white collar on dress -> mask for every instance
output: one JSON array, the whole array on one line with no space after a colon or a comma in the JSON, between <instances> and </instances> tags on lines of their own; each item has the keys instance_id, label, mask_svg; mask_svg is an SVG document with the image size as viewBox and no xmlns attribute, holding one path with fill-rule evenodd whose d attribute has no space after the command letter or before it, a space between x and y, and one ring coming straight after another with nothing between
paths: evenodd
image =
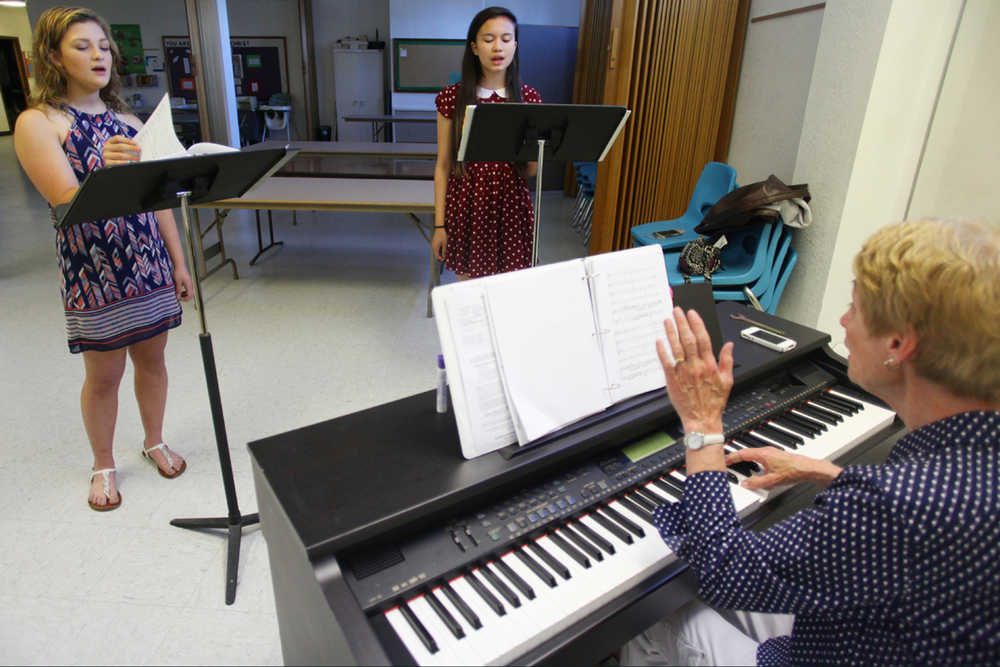
<instances>
[{"instance_id":1,"label":"white collar on dress","mask_svg":"<svg viewBox=\"0 0 1000 667\"><path fill-rule=\"evenodd\" d=\"M477 86L477 97L484 99L488 99L495 93L499 96L503 98L507 98L506 92L506 88L497 89L495 90L486 88L481 86Z\"/></svg>"}]
</instances>

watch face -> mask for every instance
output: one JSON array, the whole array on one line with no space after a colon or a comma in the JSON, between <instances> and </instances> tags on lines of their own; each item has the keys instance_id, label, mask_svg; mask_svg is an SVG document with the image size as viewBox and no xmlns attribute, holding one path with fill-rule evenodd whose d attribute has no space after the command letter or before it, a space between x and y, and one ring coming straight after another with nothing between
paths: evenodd
<instances>
[{"instance_id":1,"label":"watch face","mask_svg":"<svg viewBox=\"0 0 1000 667\"><path fill-rule=\"evenodd\" d=\"M692 449L696 450L701 448L704 443L704 437L701 433L693 432L685 435L684 439L685 445L688 449Z\"/></svg>"}]
</instances>

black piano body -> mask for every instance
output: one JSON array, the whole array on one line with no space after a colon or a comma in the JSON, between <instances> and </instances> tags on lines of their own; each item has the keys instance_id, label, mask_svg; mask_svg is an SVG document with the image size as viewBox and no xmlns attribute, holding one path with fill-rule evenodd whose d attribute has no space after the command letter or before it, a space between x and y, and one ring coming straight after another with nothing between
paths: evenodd
<instances>
[{"instance_id":1,"label":"black piano body","mask_svg":"<svg viewBox=\"0 0 1000 667\"><path fill-rule=\"evenodd\" d=\"M677 433L677 418L663 390L629 399L521 450L511 448L469 460L462 459L453 415L436 413L434 391L428 392L249 443L262 527L267 542L283 655L286 664L412 664L413 660L380 613L394 603L434 584L442 576L421 565L409 580L399 580L403 543L430 533L457 543L441 560L445 569L453 567L455 557L481 563L485 553L508 544L505 524L480 526L479 509L497 506L527 488L538 488L565 471L612 458L626 446L655 432ZM798 401L811 383L830 377L864 395L847 380L843 360L828 349L829 335L730 302L717 305L724 338L735 342L736 380L730 405L739 404L738 412L726 411L727 435L782 408L781 401ZM674 560L516 657L517 664L593 664L646 627L696 596L697 582L684 563ZM738 338L741 324L728 316L740 312L778 327L799 343L795 350L781 355ZM903 427L896 418L833 459L842 464L880 462ZM758 506L743 521L765 527L806 505L816 491L802 484ZM526 526L506 525L519 530L511 542L536 534L548 524L543 520ZM684 457L679 444L658 453L673 466ZM451 528L474 524L479 538L452 533ZM392 583L379 581L381 570L398 573ZM551 522L579 512L587 502L582 502Z\"/></svg>"}]
</instances>

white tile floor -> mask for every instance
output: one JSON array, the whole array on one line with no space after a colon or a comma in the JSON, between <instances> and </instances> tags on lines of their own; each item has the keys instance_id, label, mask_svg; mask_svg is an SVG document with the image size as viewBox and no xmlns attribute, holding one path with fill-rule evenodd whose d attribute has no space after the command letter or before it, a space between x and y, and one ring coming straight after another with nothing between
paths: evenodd
<instances>
[{"instance_id":1,"label":"white tile floor","mask_svg":"<svg viewBox=\"0 0 1000 667\"><path fill-rule=\"evenodd\" d=\"M91 511L85 502L91 457L78 411L83 362L67 351L58 291L58 277L47 207L18 168L9 136L0 138L0 334L0 404L2 408L0 482L3 587L0 591L0 664L281 664L281 657L266 548L260 528L245 529L235 605L224 604L225 540L220 536L170 527L170 518L226 515L198 340L198 314L186 305L183 325L171 332L167 352L171 384L166 417L166 440L189 460L188 472L176 480L163 480L139 455L142 432L128 372L122 384L115 448L123 506L107 515ZM248 265L257 240L248 215L236 214L227 225L227 248L240 267L240 281L221 271L205 281L206 316L213 341L241 511L257 511L246 442L426 390L433 386L437 336L433 321L424 317L428 246L403 215L301 213L294 228L287 213L277 213L275 227L285 246L269 252L254 268ZM545 194L540 259L547 262L584 255L584 248L565 222L573 202L556 193Z\"/></svg>"}]
</instances>

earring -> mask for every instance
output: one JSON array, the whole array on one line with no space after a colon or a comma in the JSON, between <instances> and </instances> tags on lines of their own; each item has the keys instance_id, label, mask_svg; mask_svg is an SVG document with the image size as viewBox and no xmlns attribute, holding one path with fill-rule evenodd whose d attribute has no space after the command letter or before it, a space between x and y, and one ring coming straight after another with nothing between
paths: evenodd
<instances>
[{"instance_id":1,"label":"earring","mask_svg":"<svg viewBox=\"0 0 1000 667\"><path fill-rule=\"evenodd\" d=\"M888 357L883 363L885 367L891 368L895 367L897 363L896 359L893 357Z\"/></svg>"}]
</instances>

